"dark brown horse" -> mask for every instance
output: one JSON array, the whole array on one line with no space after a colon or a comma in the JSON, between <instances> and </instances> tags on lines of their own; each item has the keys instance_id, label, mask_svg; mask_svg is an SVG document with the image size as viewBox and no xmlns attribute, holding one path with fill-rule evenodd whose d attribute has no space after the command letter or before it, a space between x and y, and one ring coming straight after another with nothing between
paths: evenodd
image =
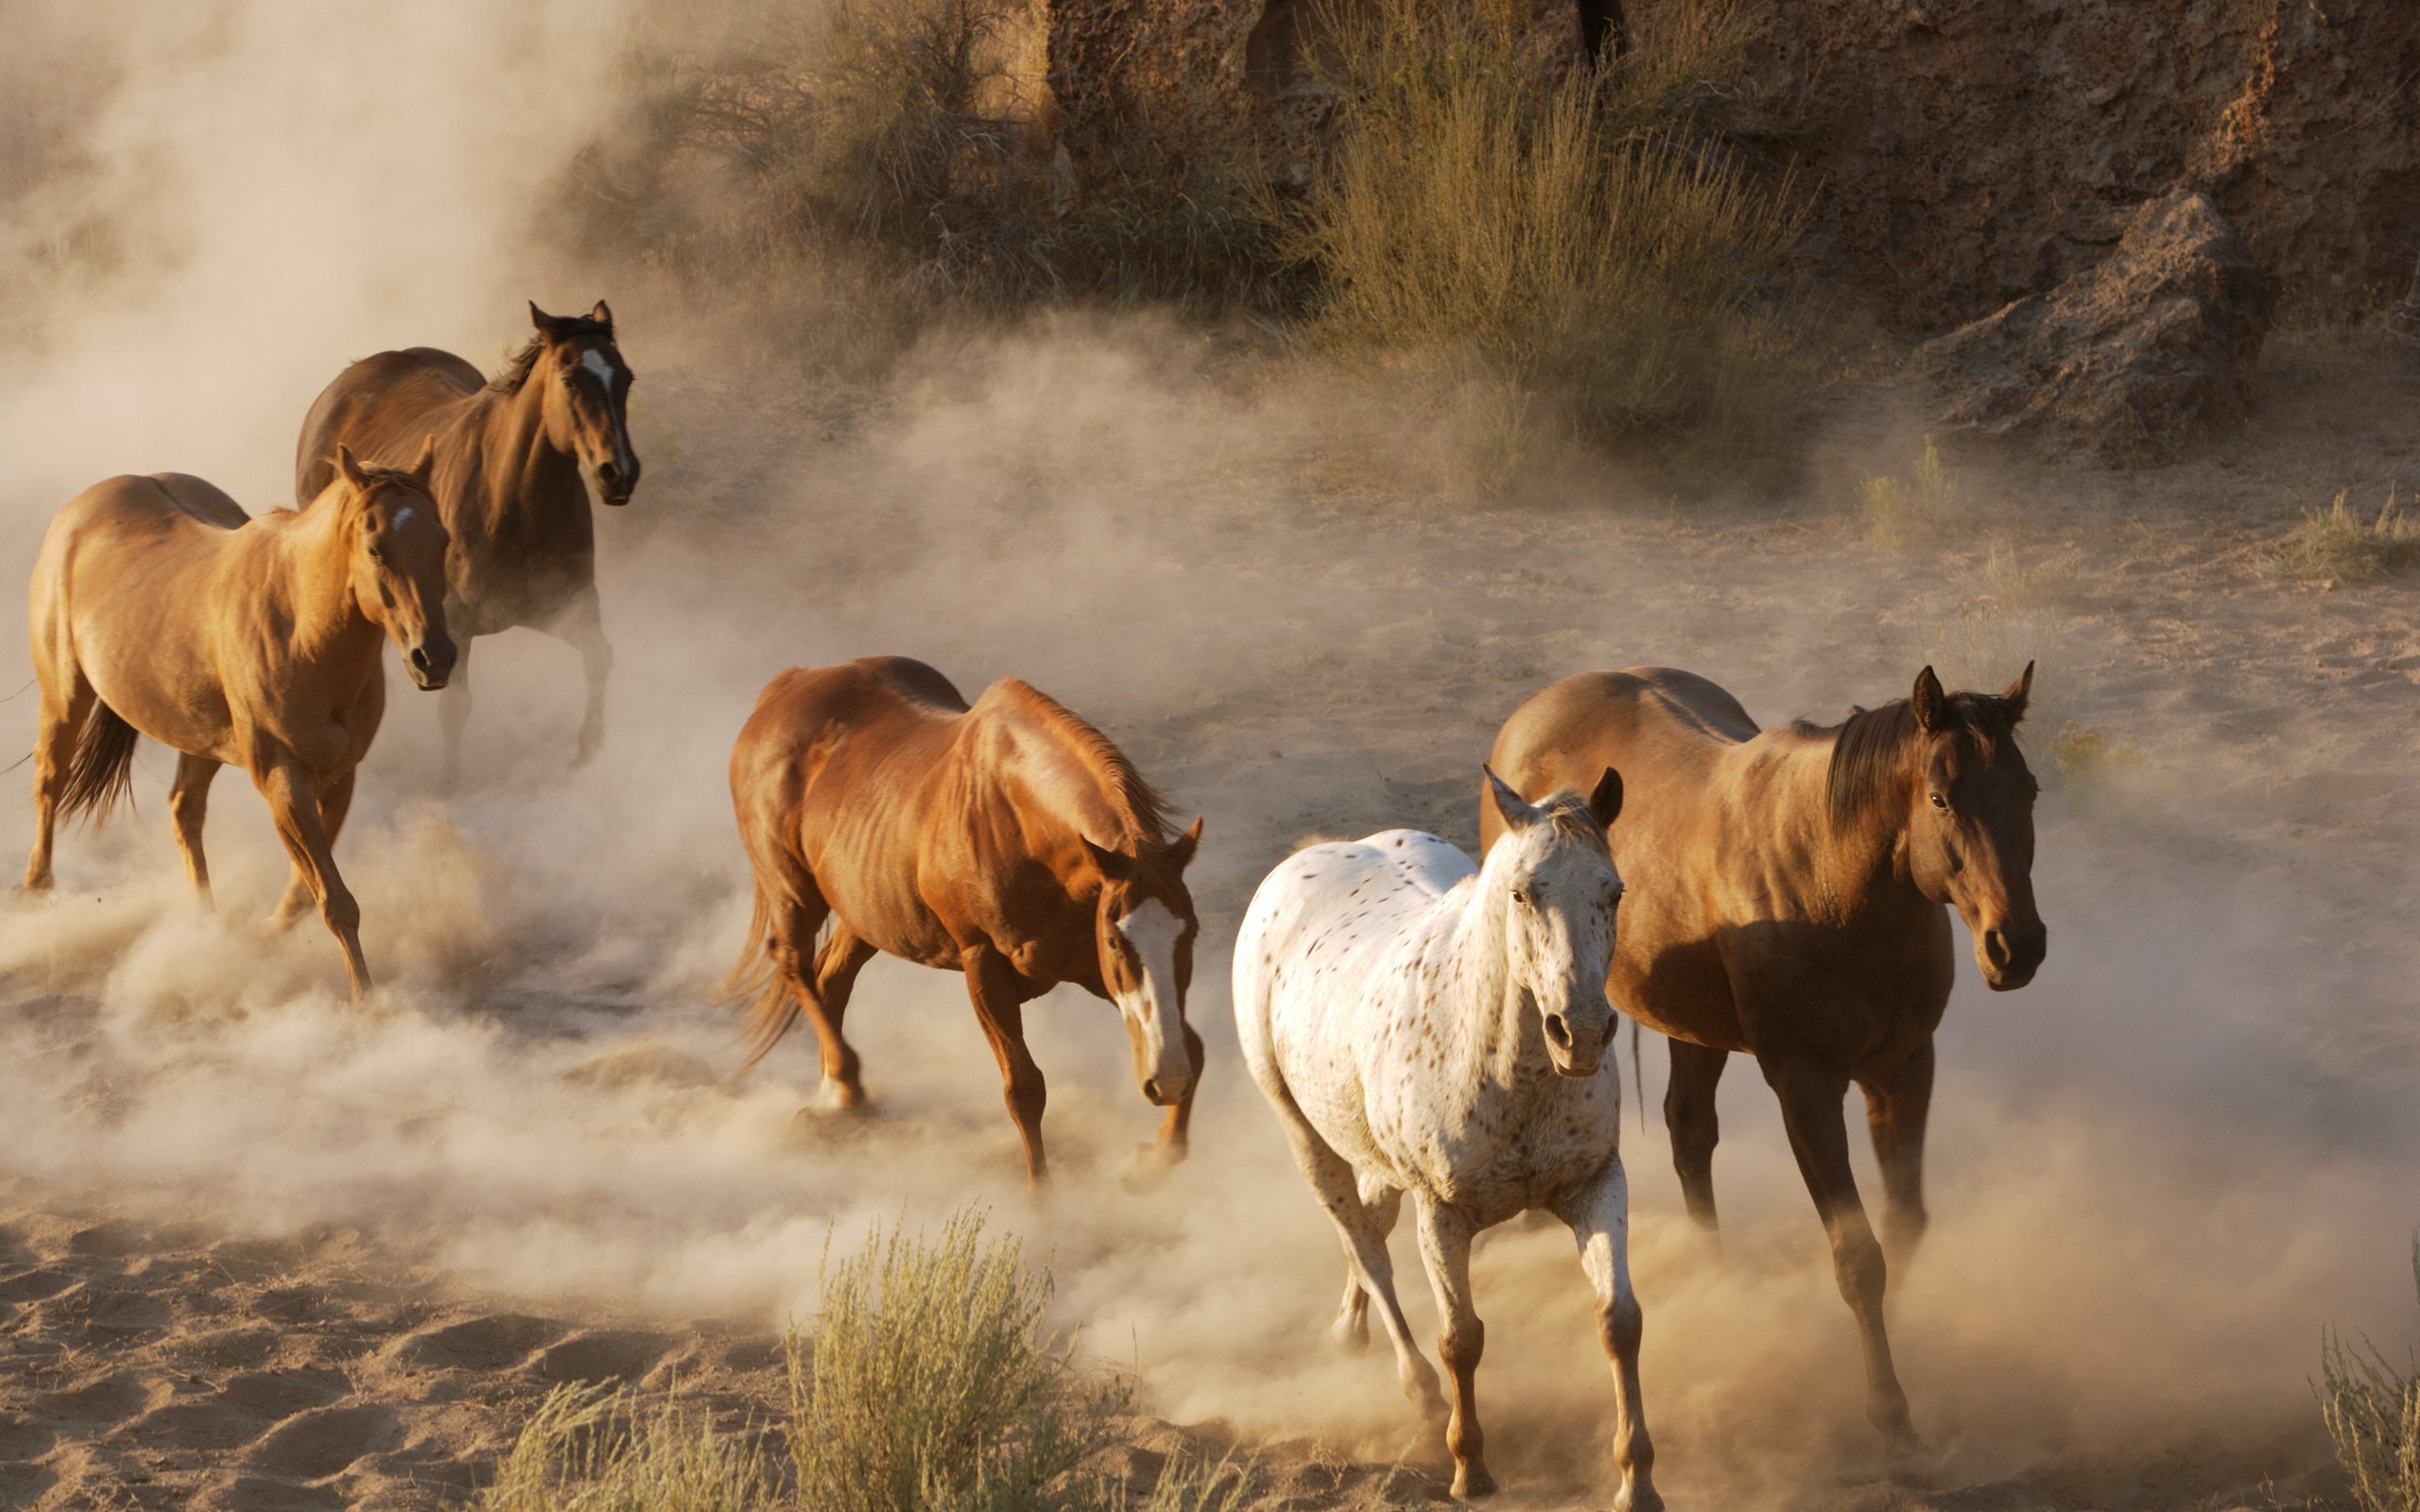
<instances>
[{"instance_id":1,"label":"dark brown horse","mask_svg":"<svg viewBox=\"0 0 2420 1512\"><path fill-rule=\"evenodd\" d=\"M1923 1142L1934 1072L1933 1040L1955 974L1948 904L1968 922L1983 980L1998 991L2024 987L2045 957L2048 936L2031 894L2034 782L2014 736L2029 696L2032 665L2000 696L1945 692L1927 666L1908 699L1855 713L1843 725L1760 730L1732 696L1703 678L1662 667L1581 674L1538 693L1510 717L1494 746L1493 765L1523 794L1537 797L1617 767L1629 799L1610 841L1629 886L1607 993L1634 1019L1672 1039L1666 1114L1688 1212L1710 1231L1716 1223L1710 1164L1717 1141L1716 1089L1729 1053L1752 1053L1779 1100L1794 1155L1828 1231L1840 1287L1859 1326L1869 1382L1869 1415L1896 1454L1918 1447L1883 1325L1886 1265L1910 1258L1927 1224L1922 1189ZM1854 1183L1841 1102L1851 1082L1862 1089L1886 1196L1883 1241L1878 1246ZM1501 824L1482 800L1482 841L1492 844Z\"/></svg>"},{"instance_id":2,"label":"dark brown horse","mask_svg":"<svg viewBox=\"0 0 2420 1512\"><path fill-rule=\"evenodd\" d=\"M553 318L530 304L535 332L492 383L459 356L427 347L382 352L350 365L317 399L302 426L296 459L296 502L306 507L329 483L338 442L370 462L399 466L410 461L428 434L438 438L433 492L452 539L445 613L459 642L460 661L439 706L448 786L458 777L460 737L471 708L467 662L473 639L525 626L560 638L579 650L585 667L586 701L574 765L589 761L601 740L612 650L601 630L589 488L610 507L628 504L641 473L627 427L627 402L633 376L615 346L611 311L601 300L586 317Z\"/></svg>"},{"instance_id":3,"label":"dark brown horse","mask_svg":"<svg viewBox=\"0 0 2420 1512\"><path fill-rule=\"evenodd\" d=\"M997 681L971 707L936 669L906 658L879 657L779 674L765 687L734 749L730 772L736 819L754 871L755 905L749 944L725 987L729 996L754 991L747 1065L753 1065L804 1013L820 1039L827 1105L847 1109L863 1101L858 1057L841 1034L855 976L877 952L964 974L977 1019L997 1057L1032 1183L1045 1180L1044 1079L1024 1043L1021 1006L1063 981L1115 1003L1124 1020L1143 1096L1167 1110L1158 1140L1141 1153L1164 1164L1182 1160L1204 1051L1184 1014L1198 923L1183 874L1200 840L1201 822L1172 837L1159 799L1115 746L1083 720L1017 679Z\"/></svg>"}]
</instances>

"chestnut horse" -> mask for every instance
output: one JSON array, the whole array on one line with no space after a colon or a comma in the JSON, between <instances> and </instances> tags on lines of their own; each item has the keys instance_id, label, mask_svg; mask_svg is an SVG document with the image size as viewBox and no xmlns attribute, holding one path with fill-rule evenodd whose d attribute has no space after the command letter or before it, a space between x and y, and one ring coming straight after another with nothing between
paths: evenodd
<instances>
[{"instance_id":1,"label":"chestnut horse","mask_svg":"<svg viewBox=\"0 0 2420 1512\"><path fill-rule=\"evenodd\" d=\"M2033 677L2031 663L2003 694L1948 693L1927 666L1907 699L1855 713L1840 727L1795 726L1761 732L1731 695L1703 677L1662 667L1583 674L1554 684L1520 706L1496 737L1492 763L1522 794L1540 795L1617 765L1631 798L1611 847L1631 891L1607 987L1615 1004L1672 1040L1666 1116L1688 1213L1710 1231L1716 1224L1710 1164L1717 1141L1716 1087L1729 1053L1752 1053L1780 1103L1793 1153L1828 1232L1839 1284L1861 1332L1871 1418L1895 1455L1919 1448L1883 1327L1886 1265L1907 1263L1927 1225L1922 1188L1923 1143L1934 1072L1933 1038L1953 985L1954 954L1945 904L1965 919L1984 982L1997 991L2024 987L2044 959L2048 941L2031 885L2036 785L2014 738ZM1862 1090L1885 1193L1883 1242L1877 1245L1853 1178L1841 1102L1852 1081ZM1492 844L1502 826L1482 800L1482 842Z\"/></svg>"},{"instance_id":2,"label":"chestnut horse","mask_svg":"<svg viewBox=\"0 0 2420 1512\"><path fill-rule=\"evenodd\" d=\"M841 1035L855 976L877 952L964 974L977 1017L998 1059L1033 1185L1047 1175L1040 1126L1046 1088L1023 1039L1022 1005L1064 981L1114 1003L1123 1018L1142 1094L1167 1110L1157 1143L1140 1153L1165 1165L1182 1160L1204 1051L1184 1012L1198 922L1183 874L1198 845L1201 821L1171 837L1159 797L1103 734L1018 679L994 682L972 707L936 669L906 658L877 657L781 673L765 687L733 750L730 775L736 818L754 873L754 911L748 946L724 987L727 998L753 992L747 1070L804 1014L820 1038L826 1106L849 1109L864 1100L857 1056Z\"/></svg>"},{"instance_id":3,"label":"chestnut horse","mask_svg":"<svg viewBox=\"0 0 2420 1512\"><path fill-rule=\"evenodd\" d=\"M632 373L616 348L611 311L600 300L586 317L555 318L530 304L535 332L492 383L459 356L427 347L382 352L352 364L318 397L303 424L296 452L296 501L304 507L327 486L338 442L373 463L401 464L430 432L438 438L433 492L452 538L445 612L460 642L460 663L440 704L445 785L458 780L460 737L471 709L467 657L473 639L526 626L558 637L580 651L587 696L573 765L585 765L601 742L612 650L601 630L589 485L609 507L628 504L641 472L626 424Z\"/></svg>"},{"instance_id":4,"label":"chestnut horse","mask_svg":"<svg viewBox=\"0 0 2420 1512\"><path fill-rule=\"evenodd\" d=\"M100 818L128 790L138 731L180 751L170 808L192 885L207 905L211 889L200 838L209 788L221 764L245 767L265 798L295 868L274 920L288 927L313 900L341 946L356 998L371 986L358 939L359 908L337 871L331 850L350 807L355 774L384 714L381 638L393 641L421 689L441 689L457 659L442 610L447 534L428 493L430 450L405 471L360 465L339 446L333 479L312 509L250 518L232 498L201 479L175 473L106 479L71 500L49 527L31 584L30 627L41 699L35 757L36 834L24 884L30 892L50 888L55 821L82 813Z\"/></svg>"}]
</instances>

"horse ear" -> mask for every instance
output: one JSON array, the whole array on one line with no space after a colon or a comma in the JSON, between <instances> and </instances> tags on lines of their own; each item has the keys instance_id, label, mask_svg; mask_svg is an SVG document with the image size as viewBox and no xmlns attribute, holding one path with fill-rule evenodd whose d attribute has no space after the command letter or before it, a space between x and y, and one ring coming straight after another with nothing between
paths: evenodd
<instances>
[{"instance_id":1,"label":"horse ear","mask_svg":"<svg viewBox=\"0 0 2420 1512\"><path fill-rule=\"evenodd\" d=\"M336 448L335 460L338 473L356 490L365 487L367 481L359 464L349 445L340 441Z\"/></svg>"},{"instance_id":2,"label":"horse ear","mask_svg":"<svg viewBox=\"0 0 2420 1512\"><path fill-rule=\"evenodd\" d=\"M1494 771L1491 765L1483 764L1482 767L1491 799L1508 830L1516 831L1526 828L1538 818L1538 810L1527 802Z\"/></svg>"},{"instance_id":3,"label":"horse ear","mask_svg":"<svg viewBox=\"0 0 2420 1512\"><path fill-rule=\"evenodd\" d=\"M600 299L594 305L587 318L592 321L605 326L610 330L613 323L613 315L606 301Z\"/></svg>"},{"instance_id":4,"label":"horse ear","mask_svg":"<svg viewBox=\"0 0 2420 1512\"><path fill-rule=\"evenodd\" d=\"M1946 696L1932 667L1928 664L1922 669L1915 682L1910 701L1919 727L1927 733L1937 732L1945 726L1946 715Z\"/></svg>"},{"instance_id":5,"label":"horse ear","mask_svg":"<svg viewBox=\"0 0 2420 1512\"><path fill-rule=\"evenodd\" d=\"M2019 678L1999 696L2013 727L2023 719L2030 697L2030 690L2036 663L2030 660Z\"/></svg>"},{"instance_id":6,"label":"horse ear","mask_svg":"<svg viewBox=\"0 0 2420 1512\"><path fill-rule=\"evenodd\" d=\"M1192 825L1167 847L1165 852L1167 862L1175 870L1182 871L1194 857L1202 831L1202 818L1198 816Z\"/></svg>"},{"instance_id":7,"label":"horse ear","mask_svg":"<svg viewBox=\"0 0 2420 1512\"><path fill-rule=\"evenodd\" d=\"M437 436L432 432L424 438L423 450L406 471L424 486L432 480L437 446Z\"/></svg>"},{"instance_id":8,"label":"horse ear","mask_svg":"<svg viewBox=\"0 0 2420 1512\"><path fill-rule=\"evenodd\" d=\"M1098 846L1088 837L1079 835L1086 852L1105 878L1115 881L1126 880L1132 876L1133 868L1132 860L1119 852Z\"/></svg>"},{"instance_id":9,"label":"horse ear","mask_svg":"<svg viewBox=\"0 0 2420 1512\"><path fill-rule=\"evenodd\" d=\"M1623 782L1618 773L1610 766L1605 768L1596 787L1589 798L1587 806L1590 814L1599 826L1609 830L1621 811L1624 795Z\"/></svg>"},{"instance_id":10,"label":"horse ear","mask_svg":"<svg viewBox=\"0 0 2420 1512\"><path fill-rule=\"evenodd\" d=\"M534 301L528 301L528 308L533 326L537 332L544 335L551 336L558 322L556 318L549 315L539 307Z\"/></svg>"}]
</instances>

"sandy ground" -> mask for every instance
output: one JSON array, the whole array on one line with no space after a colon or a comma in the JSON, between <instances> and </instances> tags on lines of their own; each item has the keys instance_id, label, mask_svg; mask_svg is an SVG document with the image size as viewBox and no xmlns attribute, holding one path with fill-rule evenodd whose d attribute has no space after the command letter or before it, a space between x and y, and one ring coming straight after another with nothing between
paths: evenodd
<instances>
[{"instance_id":1,"label":"sandy ground","mask_svg":"<svg viewBox=\"0 0 2420 1512\"><path fill-rule=\"evenodd\" d=\"M224 918L201 919L179 899L159 752L144 755L136 817L62 845L59 896L0 909L0 1505L424 1508L461 1501L544 1389L570 1379L677 1383L735 1421L779 1399L776 1330L811 1311L822 1246L977 1200L1055 1269L1059 1310L1098 1357L1138 1371L1153 1413L1260 1449L1266 1505L1346 1505L1432 1497L1442 1455L1414 1434L1384 1360L1331 1352L1335 1244L1235 1060L1224 950L1253 883L1298 840L1411 823L1472 842L1478 761L1502 715L1545 680L1586 667L1664 662L1716 677L1768 723L1899 696L1927 659L1956 685L1996 688L2040 657L2031 753L2049 780L2060 732L2090 727L2117 751L2045 794L2038 874L2052 955L2027 992L1996 998L1963 972L1944 1035L1929 1246L1893 1299L1901 1367L1938 1465L1892 1483L1864 1425L1854 1335L1754 1067L1725 1082L1721 1263L1683 1223L1660 1125L1628 1131L1650 1409L1675 1507L2173 1509L2325 1505L2335 1485L2306 1385L2327 1323L2402 1339L2413 1324L2404 1246L2420 1211L2420 1023L2411 998L2420 606L2409 584L2306 586L2265 575L2262 545L2342 489L2371 504L2411 477L2420 363L2399 349L2306 336L2273 343L2254 421L2182 467L2130 477L1972 456L1954 530L1918 549L1873 546L1855 509L1858 479L1913 459L1924 410L1891 384L1842 384L1824 401L1805 477L1785 502L1687 501L1601 479L1557 502L1482 509L1455 497L1382 406L1175 332L1073 325L939 353L878 403L631 352L643 374L640 501L601 522L609 623L622 654L607 760L567 778L575 659L527 633L481 644L471 793L436 800L433 710L399 690L340 857L363 901L379 996L352 1009L325 937L256 933L283 872L257 803L227 781L210 832ZM1121 1190L1122 1155L1150 1129L1107 1008L1063 993L1032 1015L1061 1183L1046 1205L1027 1200L989 1058L948 977L877 964L852 1017L880 1110L858 1124L790 1123L815 1074L801 1044L734 1090L732 1016L709 1001L747 914L720 764L755 687L776 667L880 650L924 656L962 684L1020 673L1099 722L1209 832L1192 880L1206 929L1190 1015L1213 1047L1193 1162L1149 1194ZM1602 1503L1610 1399L1565 1237L1515 1225L1484 1245L1477 1272L1492 1454L1513 1508ZM27 558L47 502L10 499L9 565ZM23 796L0 807L0 848L25 843ZM0 735L25 745L30 700L0 706Z\"/></svg>"}]
</instances>

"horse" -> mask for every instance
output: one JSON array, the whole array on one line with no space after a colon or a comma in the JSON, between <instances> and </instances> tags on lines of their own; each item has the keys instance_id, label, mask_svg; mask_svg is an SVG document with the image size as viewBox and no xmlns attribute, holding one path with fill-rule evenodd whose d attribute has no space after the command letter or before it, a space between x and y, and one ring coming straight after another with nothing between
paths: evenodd
<instances>
[{"instance_id":1,"label":"horse","mask_svg":"<svg viewBox=\"0 0 2420 1512\"><path fill-rule=\"evenodd\" d=\"M381 352L347 367L315 401L302 425L296 457L296 503L306 507L331 481L335 447L345 442L369 462L400 463L427 433L438 437L433 492L454 544L447 564L446 615L460 639L460 662L439 707L443 747L441 781L449 789L458 782L460 739L471 711L467 658L473 639L527 626L567 642L582 655L586 699L573 766L585 765L600 745L613 651L601 629L589 489L609 507L628 504L642 471L628 431L627 405L633 374L615 345L612 312L600 300L585 317L553 317L530 303L534 332L492 382L459 356L428 347Z\"/></svg>"},{"instance_id":2,"label":"horse","mask_svg":"<svg viewBox=\"0 0 2420 1512\"><path fill-rule=\"evenodd\" d=\"M201 837L209 788L222 764L244 767L267 800L294 868L272 922L288 928L313 901L342 949L355 999L372 986L358 939L359 909L331 855L386 703L381 638L394 643L418 688L441 689L458 659L442 608L447 534L430 493L433 442L406 469L364 465L339 445L331 482L309 510L250 517L231 497L200 478L176 473L112 477L77 495L49 526L31 583L30 630L40 697L35 755L36 834L24 883L29 893L51 888L55 821L81 814L96 821L128 794L138 731L180 752L169 806L190 884L206 908L213 901Z\"/></svg>"},{"instance_id":3,"label":"horse","mask_svg":"<svg viewBox=\"0 0 2420 1512\"><path fill-rule=\"evenodd\" d=\"M1910 695L1827 728L1803 722L1761 732L1737 701L1711 680L1656 666L1579 674L1532 696L1502 726L1491 760L1519 792L1547 792L1605 764L1619 764L1634 796L1627 819L1611 834L1616 862L1640 878L1606 982L1610 997L1635 1020L1671 1039L1665 1113L1687 1212L1711 1237L1717 1226L1710 1164L1718 1137L1716 1088L1730 1053L1751 1053L1780 1103L1791 1148L1828 1234L1838 1283L1862 1336L1870 1416L1895 1459L1921 1452L1882 1320L1887 1276L1911 1259L1924 1230L1923 1144L1934 1075L1934 1040L1955 976L1950 905L1965 919L1984 983L1998 991L2026 986L2046 956L2048 937L2031 885L2036 784L2014 737L2033 679L2032 663L2001 694L1947 693L1927 665ZM1862 1089L1886 1203L1878 1245L1854 1181L1841 1102L1851 1082ZM1494 844L1500 829L1481 803L1482 844Z\"/></svg>"},{"instance_id":4,"label":"horse","mask_svg":"<svg viewBox=\"0 0 2420 1512\"><path fill-rule=\"evenodd\" d=\"M1064 982L1114 1003L1125 1023L1136 1082L1149 1103L1167 1109L1156 1143L1138 1149L1138 1176L1183 1160L1205 1053L1184 1015L1199 922L1183 875L1201 834L1201 820L1171 836L1163 800L1104 734L1017 678L994 682L971 706L938 670L904 657L872 657L778 674L764 688L732 751L730 777L735 811L754 880L750 940L723 987L726 1001L752 997L744 1074L804 1014L820 1039L825 1108L853 1110L865 1101L858 1056L841 1035L856 975L876 953L963 973L977 1021L996 1056L1033 1189L1048 1178L1041 1125L1047 1090L1023 1039L1022 1005Z\"/></svg>"},{"instance_id":5,"label":"horse","mask_svg":"<svg viewBox=\"0 0 2420 1512\"><path fill-rule=\"evenodd\" d=\"M1474 1390L1485 1333L1470 1296L1469 1253L1475 1233L1537 1208L1562 1218L1577 1238L1616 1387L1615 1452L1622 1481L1616 1506L1636 1512L1660 1508L1637 1370L1643 1320L1627 1267L1627 1183L1618 1149L1620 1082L1608 1065L1614 1014L1602 989L1623 885L1605 835L1622 805L1623 780L1605 767L1586 799L1561 790L1532 807L1489 772L1486 782L1507 839L1479 866L1438 836L1404 829L1305 849L1280 865L1257 888L1234 950L1234 1003L1244 1059L1342 1239L1348 1272L1334 1332L1349 1347L1366 1345L1368 1302L1376 1299L1405 1390L1431 1423L1443 1415L1458 1497L1492 1492ZM1406 1193L1412 1194L1420 1246L1441 1316L1439 1352L1455 1381L1448 1417L1435 1373L1411 1339L1394 1290L1387 1242Z\"/></svg>"}]
</instances>

